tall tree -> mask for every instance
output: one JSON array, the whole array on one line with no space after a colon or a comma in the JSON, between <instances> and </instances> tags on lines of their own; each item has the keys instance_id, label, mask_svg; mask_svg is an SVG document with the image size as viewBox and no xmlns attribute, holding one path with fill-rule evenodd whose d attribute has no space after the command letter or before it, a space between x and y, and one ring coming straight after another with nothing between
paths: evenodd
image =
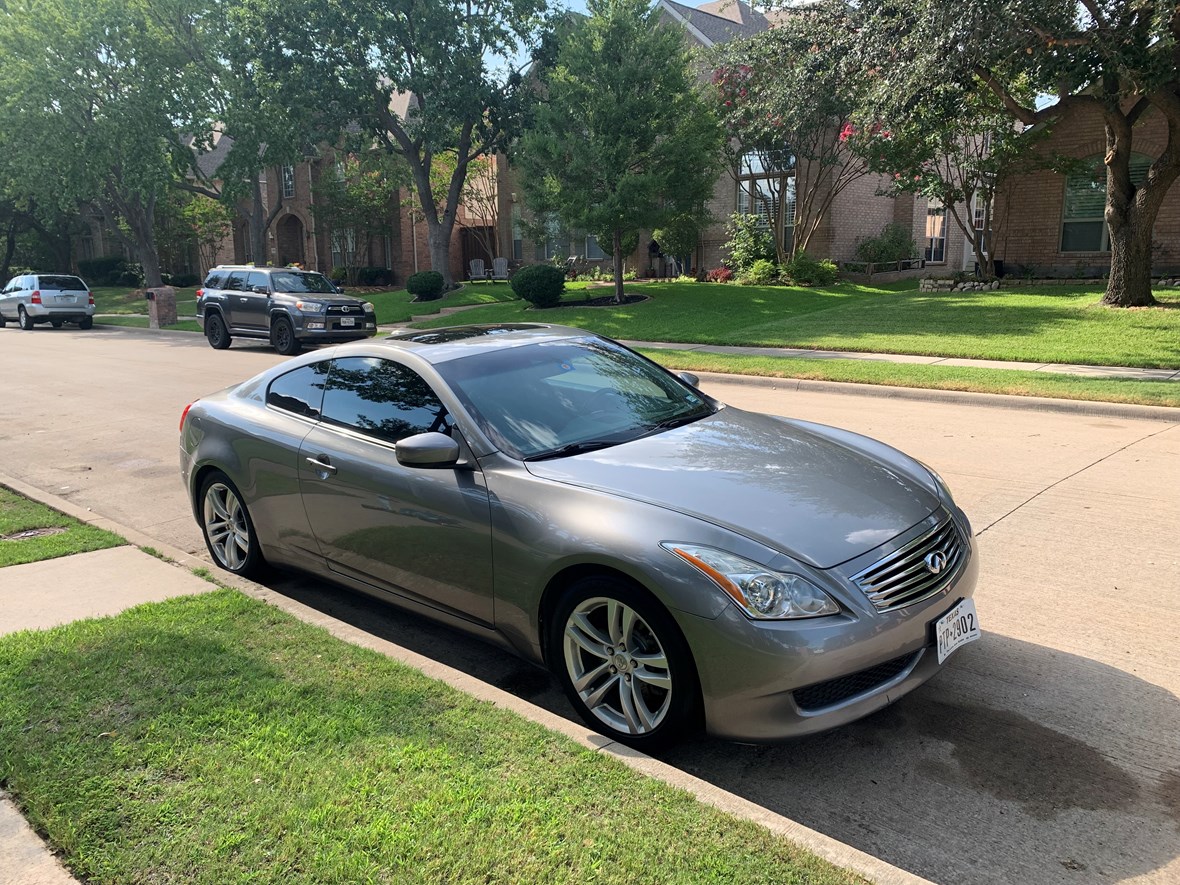
<instances>
[{"instance_id":1,"label":"tall tree","mask_svg":"<svg viewBox=\"0 0 1180 885\"><path fill-rule=\"evenodd\" d=\"M511 65L519 52L529 53L543 31L544 0L399 0L390 4L361 0L244 0L238 18L256 34L257 62L280 87L287 104L307 103L335 117L340 125L355 128L391 153L406 158L428 231L431 265L453 286L450 264L451 237L470 162L503 149L518 128L529 99L529 88ZM453 153L454 163L441 213L431 191L431 176L436 156Z\"/></svg>"},{"instance_id":2,"label":"tall tree","mask_svg":"<svg viewBox=\"0 0 1180 885\"><path fill-rule=\"evenodd\" d=\"M84 4L66 0L8 0L0 9L0 148L19 160L27 190L42 204L69 209L86 200L101 208L108 225L142 264L147 285L160 285L160 264L154 238L155 208L172 181L166 146L177 120L187 118L196 82L186 76L191 59L160 26L160 21L176 19L193 28L200 15L200 0L93 0Z\"/></svg>"},{"instance_id":3,"label":"tall tree","mask_svg":"<svg viewBox=\"0 0 1180 885\"><path fill-rule=\"evenodd\" d=\"M890 0L865 0L854 7L864 67L875 74L875 88L881 96L891 92L913 107L922 101L931 85L954 86L964 95L986 93L998 100L1012 119L1028 126L1051 127L1077 108L1094 108L1102 117L1105 133L1106 223L1110 234L1111 266L1104 302L1115 307L1154 304L1151 288L1152 232L1162 201L1180 174L1180 7L1169 0L917 0L903 4ZM1137 125L1149 114L1160 115L1166 130L1166 145L1139 184L1132 178L1131 165ZM1025 98L1031 93L1047 94L1054 99L1042 108Z\"/></svg>"},{"instance_id":4,"label":"tall tree","mask_svg":"<svg viewBox=\"0 0 1180 885\"><path fill-rule=\"evenodd\" d=\"M870 172L864 157L848 140L846 127L861 105L867 82L867 72L852 60L853 46L846 28L848 14L840 3L811 6L805 14L790 10L774 28L741 40L723 42L709 55L719 114L729 135L734 169L764 173L769 193L752 195L752 204L761 200L767 205L755 207L764 215L788 210L793 189L794 218L767 218L773 228L794 227L789 243L776 235L776 249L780 261L808 248L841 191Z\"/></svg>"},{"instance_id":5,"label":"tall tree","mask_svg":"<svg viewBox=\"0 0 1180 885\"><path fill-rule=\"evenodd\" d=\"M659 14L643 0L589 0L590 18L575 22L559 44L555 66L541 74L542 101L515 154L526 199L535 211L553 210L568 227L590 232L611 244L606 250L613 257L616 300L621 300L623 289L623 239L643 228L654 228L681 214L700 217L715 185L722 148L721 128L698 91L680 30L659 25Z\"/></svg>"},{"instance_id":6,"label":"tall tree","mask_svg":"<svg viewBox=\"0 0 1180 885\"><path fill-rule=\"evenodd\" d=\"M404 171L389 154L370 152L340 152L335 163L323 166L315 186L314 214L328 231L334 250L341 255L349 284L357 284L357 270L369 256L370 244L374 237L388 232L390 215Z\"/></svg>"}]
</instances>

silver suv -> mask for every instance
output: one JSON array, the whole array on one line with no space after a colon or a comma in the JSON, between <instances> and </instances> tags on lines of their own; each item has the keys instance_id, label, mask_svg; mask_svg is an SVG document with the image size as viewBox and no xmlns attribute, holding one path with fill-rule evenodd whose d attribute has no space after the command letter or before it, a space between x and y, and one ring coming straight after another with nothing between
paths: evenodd
<instances>
[{"instance_id":1,"label":"silver suv","mask_svg":"<svg viewBox=\"0 0 1180 885\"><path fill-rule=\"evenodd\" d=\"M37 324L48 323L58 329L66 322L75 323L83 330L92 328L95 309L93 296L85 282L80 277L66 274L28 274L15 277L0 291L0 329L9 321L16 321L21 329L30 330Z\"/></svg>"},{"instance_id":2,"label":"silver suv","mask_svg":"<svg viewBox=\"0 0 1180 885\"><path fill-rule=\"evenodd\" d=\"M229 347L233 336L268 340L280 354L297 355L305 344L337 343L370 337L376 333L375 311L373 304L342 296L335 285L320 273L285 267L223 266L212 268L197 294L197 317L211 346L217 350Z\"/></svg>"}]
</instances>

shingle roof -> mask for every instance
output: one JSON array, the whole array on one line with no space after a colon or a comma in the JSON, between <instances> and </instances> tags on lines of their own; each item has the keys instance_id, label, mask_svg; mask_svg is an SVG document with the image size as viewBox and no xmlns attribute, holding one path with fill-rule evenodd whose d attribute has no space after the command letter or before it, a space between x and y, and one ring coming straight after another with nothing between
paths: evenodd
<instances>
[{"instance_id":1,"label":"shingle roof","mask_svg":"<svg viewBox=\"0 0 1180 885\"><path fill-rule=\"evenodd\" d=\"M663 4L670 8L704 36L712 45L736 38L748 37L768 29L771 24L764 15L740 0L715 0L698 8L689 7L671 0L663 0Z\"/></svg>"}]
</instances>

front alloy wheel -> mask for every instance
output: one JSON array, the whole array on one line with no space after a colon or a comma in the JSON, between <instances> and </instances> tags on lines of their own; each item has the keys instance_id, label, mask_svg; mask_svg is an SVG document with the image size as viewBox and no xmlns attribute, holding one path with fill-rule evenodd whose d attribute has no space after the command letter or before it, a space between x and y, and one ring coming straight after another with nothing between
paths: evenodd
<instances>
[{"instance_id":1,"label":"front alloy wheel","mask_svg":"<svg viewBox=\"0 0 1180 885\"><path fill-rule=\"evenodd\" d=\"M277 317L273 323L271 333L272 344L279 354L290 356L300 353L301 345L295 334L291 321L285 317Z\"/></svg>"},{"instance_id":2,"label":"front alloy wheel","mask_svg":"<svg viewBox=\"0 0 1180 885\"><path fill-rule=\"evenodd\" d=\"M580 583L559 607L560 645L552 648L559 651L558 674L572 703L585 721L600 732L642 749L654 749L679 736L693 725L698 704L698 691L691 657L674 622L657 602L618 581L593 580Z\"/></svg>"},{"instance_id":3,"label":"front alloy wheel","mask_svg":"<svg viewBox=\"0 0 1180 885\"><path fill-rule=\"evenodd\" d=\"M257 571L262 560L248 512L237 491L223 474L217 473L204 482L201 497L201 525L208 549L219 566L236 574L247 575Z\"/></svg>"}]
</instances>

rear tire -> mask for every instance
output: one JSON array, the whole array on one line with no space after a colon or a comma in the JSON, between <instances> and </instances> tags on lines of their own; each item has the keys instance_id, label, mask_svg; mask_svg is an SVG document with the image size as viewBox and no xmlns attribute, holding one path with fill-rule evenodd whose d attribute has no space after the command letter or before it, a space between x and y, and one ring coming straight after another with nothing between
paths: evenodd
<instances>
[{"instance_id":1,"label":"rear tire","mask_svg":"<svg viewBox=\"0 0 1180 885\"><path fill-rule=\"evenodd\" d=\"M221 568L244 577L256 576L266 567L251 518L238 490L227 476L218 470L207 476L201 484L197 501L199 521L206 544L215 563Z\"/></svg>"},{"instance_id":2,"label":"rear tire","mask_svg":"<svg viewBox=\"0 0 1180 885\"><path fill-rule=\"evenodd\" d=\"M224 322L219 313L211 313L206 316L204 324L205 335L210 346L214 349L227 349L230 345L232 339Z\"/></svg>"},{"instance_id":3,"label":"rear tire","mask_svg":"<svg viewBox=\"0 0 1180 885\"><path fill-rule=\"evenodd\" d=\"M0 329L6 328L7 323L7 319L0 312Z\"/></svg>"},{"instance_id":4,"label":"rear tire","mask_svg":"<svg viewBox=\"0 0 1180 885\"><path fill-rule=\"evenodd\" d=\"M676 623L662 605L641 589L619 579L604 576L581 579L568 588L555 608L549 630L548 654L550 664L572 705L587 725L611 738L644 751L656 750L697 731L702 720L699 683L692 655Z\"/></svg>"},{"instance_id":5,"label":"rear tire","mask_svg":"<svg viewBox=\"0 0 1180 885\"><path fill-rule=\"evenodd\" d=\"M24 306L21 304L18 308L18 324L22 330L28 331L33 329L35 324L26 311Z\"/></svg>"},{"instance_id":6,"label":"rear tire","mask_svg":"<svg viewBox=\"0 0 1180 885\"><path fill-rule=\"evenodd\" d=\"M272 345L277 352L285 356L297 355L301 350L301 344L295 335L292 323L289 318L280 315L272 321L270 337Z\"/></svg>"},{"instance_id":7,"label":"rear tire","mask_svg":"<svg viewBox=\"0 0 1180 885\"><path fill-rule=\"evenodd\" d=\"M83 319L79 320L78 325L81 330L90 330L93 326L93 317L84 317Z\"/></svg>"}]
</instances>

